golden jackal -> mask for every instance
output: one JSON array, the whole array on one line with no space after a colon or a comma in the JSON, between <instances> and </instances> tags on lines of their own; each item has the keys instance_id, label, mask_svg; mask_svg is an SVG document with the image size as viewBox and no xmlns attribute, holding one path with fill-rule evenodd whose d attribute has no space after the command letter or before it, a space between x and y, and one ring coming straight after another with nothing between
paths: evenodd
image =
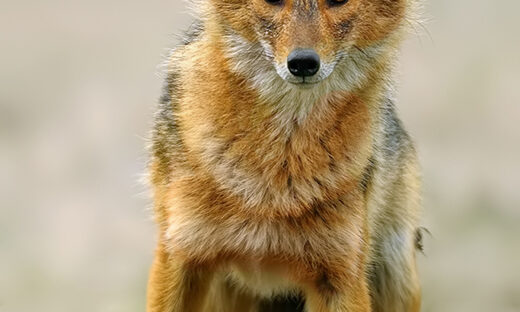
<instances>
[{"instance_id":1,"label":"golden jackal","mask_svg":"<svg viewBox=\"0 0 520 312\"><path fill-rule=\"evenodd\" d=\"M184 42L170 55L165 90L157 114L153 135L150 166L159 236L158 245L148 287L147 312L189 312L206 311L239 312L255 311L360 312L376 311L395 312L420 311L420 289L415 262L419 207L419 183L416 156L412 143L396 115L393 102L392 70L405 25L411 13L414 0L199 0L196 5L198 18Z\"/></svg>"}]
</instances>

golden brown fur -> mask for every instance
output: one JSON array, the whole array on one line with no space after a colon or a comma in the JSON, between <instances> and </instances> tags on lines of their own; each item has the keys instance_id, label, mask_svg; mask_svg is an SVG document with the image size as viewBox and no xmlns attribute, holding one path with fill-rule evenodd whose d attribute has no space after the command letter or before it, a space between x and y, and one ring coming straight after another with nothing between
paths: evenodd
<instances>
[{"instance_id":1,"label":"golden brown fur","mask_svg":"<svg viewBox=\"0 0 520 312\"><path fill-rule=\"evenodd\" d=\"M345 7L330 9L320 0L286 0L284 7L273 9L262 0L206 0L199 4L201 20L186 44L175 50L169 60L167 86L158 113L154 132L150 170L154 192L155 212L159 227L159 241L148 287L147 312L210 311L276 311L276 298L295 297L302 302L298 308L310 312L354 311L420 311L420 292L415 265L415 249L418 213L418 173L414 149L395 114L391 99L391 68L409 2L405 0L351 0ZM262 87L242 68L262 62L254 55L260 41L270 47L266 58L275 64L282 62L293 48L304 45L314 47L326 59L333 60L341 50L351 58L348 66L340 56L333 74L313 90L293 88L274 74ZM339 76L347 67L359 70L359 75L341 80ZM242 52L231 47L236 42L252 46ZM263 65L250 70L264 71Z\"/></svg>"}]
</instances>

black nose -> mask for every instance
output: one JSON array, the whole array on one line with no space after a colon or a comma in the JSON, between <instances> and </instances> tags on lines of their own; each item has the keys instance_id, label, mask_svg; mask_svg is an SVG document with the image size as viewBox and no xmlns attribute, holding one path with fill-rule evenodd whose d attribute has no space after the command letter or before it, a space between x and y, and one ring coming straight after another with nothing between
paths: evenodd
<instances>
[{"instance_id":1,"label":"black nose","mask_svg":"<svg viewBox=\"0 0 520 312\"><path fill-rule=\"evenodd\" d=\"M300 77L312 76L317 73L320 67L320 58L318 54L314 50L310 49L296 49L289 54L287 61L289 71L294 75Z\"/></svg>"}]
</instances>

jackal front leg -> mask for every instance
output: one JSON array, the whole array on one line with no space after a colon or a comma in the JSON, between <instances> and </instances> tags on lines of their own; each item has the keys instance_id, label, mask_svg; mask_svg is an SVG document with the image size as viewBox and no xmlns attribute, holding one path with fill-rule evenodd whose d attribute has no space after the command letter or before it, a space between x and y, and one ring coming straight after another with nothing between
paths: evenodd
<instances>
[{"instance_id":1,"label":"jackal front leg","mask_svg":"<svg viewBox=\"0 0 520 312\"><path fill-rule=\"evenodd\" d=\"M199 312L203 309L210 279L210 274L207 270L203 270L190 264L181 254L166 251L164 247L160 245L156 252L154 262L150 274L147 293L147 312Z\"/></svg>"},{"instance_id":2,"label":"jackal front leg","mask_svg":"<svg viewBox=\"0 0 520 312\"><path fill-rule=\"evenodd\" d=\"M306 312L370 312L371 310L370 296L367 284L364 278L360 276L359 280L354 281L350 281L342 287L338 288L324 279L314 286L305 292L306 300Z\"/></svg>"}]
</instances>

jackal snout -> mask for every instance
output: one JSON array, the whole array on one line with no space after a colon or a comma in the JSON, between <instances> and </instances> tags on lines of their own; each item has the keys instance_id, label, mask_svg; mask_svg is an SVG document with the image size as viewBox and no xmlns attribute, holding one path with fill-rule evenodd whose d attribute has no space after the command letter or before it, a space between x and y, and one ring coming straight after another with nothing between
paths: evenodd
<instances>
[{"instance_id":1,"label":"jackal snout","mask_svg":"<svg viewBox=\"0 0 520 312\"><path fill-rule=\"evenodd\" d=\"M287 59L287 66L291 74L298 77L307 77L314 76L319 70L321 61L319 56L314 49L305 49L297 48L290 53Z\"/></svg>"}]
</instances>

